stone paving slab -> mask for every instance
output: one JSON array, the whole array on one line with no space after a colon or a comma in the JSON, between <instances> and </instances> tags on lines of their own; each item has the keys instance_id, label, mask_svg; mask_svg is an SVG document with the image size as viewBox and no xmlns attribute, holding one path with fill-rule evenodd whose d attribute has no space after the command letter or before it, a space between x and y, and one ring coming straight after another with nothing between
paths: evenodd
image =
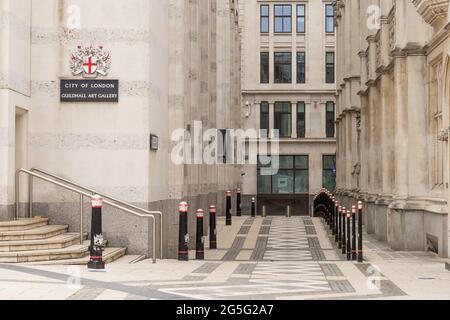
<instances>
[{"instance_id":1,"label":"stone paving slab","mask_svg":"<svg viewBox=\"0 0 450 320\"><path fill-rule=\"evenodd\" d=\"M446 261L432 254L420 252L394 252L384 244L367 236L364 244L366 261L363 265L346 261L333 244L333 240L321 219L305 217L273 217L263 218L234 217L232 227L226 227L223 219L219 219L219 250L206 250L206 261L179 262L171 260L159 261L155 265L149 260L130 263L136 259L125 257L109 265L104 273L89 273L85 267L0 265L0 299L144 300L165 299L253 299L312 300L399 299L450 299L450 272L444 269ZM195 252L191 252L191 257L195 257Z\"/></svg>"}]
</instances>

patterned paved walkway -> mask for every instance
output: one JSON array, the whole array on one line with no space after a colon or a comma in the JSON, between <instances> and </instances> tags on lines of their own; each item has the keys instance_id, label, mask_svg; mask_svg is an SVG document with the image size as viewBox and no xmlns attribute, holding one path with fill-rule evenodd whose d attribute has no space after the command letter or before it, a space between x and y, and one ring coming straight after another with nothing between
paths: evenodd
<instances>
[{"instance_id":1,"label":"patterned paved walkway","mask_svg":"<svg viewBox=\"0 0 450 320\"><path fill-rule=\"evenodd\" d=\"M179 262L172 260L158 261L157 265L148 260L135 263L136 257L127 256L109 265L105 273L90 273L83 267L12 265L0 265L0 299L47 299L96 300L111 299L115 300L158 299L238 299L242 300L269 299L399 299L425 298L435 299L450 298L450 273L445 270L443 260L430 253L406 253L394 252L370 236L365 237L366 264L358 264L346 261L332 244L330 236L321 219L305 217L275 217L261 218L235 217L231 227L226 227L223 218L218 221L219 250L206 250L206 261Z\"/></svg>"}]
</instances>

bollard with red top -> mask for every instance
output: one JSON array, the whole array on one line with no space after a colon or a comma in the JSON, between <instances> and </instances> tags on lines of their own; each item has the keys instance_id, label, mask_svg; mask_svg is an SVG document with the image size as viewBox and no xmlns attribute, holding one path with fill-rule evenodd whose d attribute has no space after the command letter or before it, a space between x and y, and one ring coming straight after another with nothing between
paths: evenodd
<instances>
[{"instance_id":1,"label":"bollard with red top","mask_svg":"<svg viewBox=\"0 0 450 320\"><path fill-rule=\"evenodd\" d=\"M226 194L226 224L227 226L231 226L232 224L232 203L231 205L232 199L232 193L231 191L227 191Z\"/></svg>"},{"instance_id":2,"label":"bollard with red top","mask_svg":"<svg viewBox=\"0 0 450 320\"><path fill-rule=\"evenodd\" d=\"M178 261L189 261L189 245L188 222L188 204L185 202L181 202L179 206L179 240Z\"/></svg>"},{"instance_id":3,"label":"bollard with red top","mask_svg":"<svg viewBox=\"0 0 450 320\"><path fill-rule=\"evenodd\" d=\"M358 203L358 231L359 235L358 244L358 261L359 263L363 263L363 204L360 200Z\"/></svg>"},{"instance_id":4,"label":"bollard with red top","mask_svg":"<svg viewBox=\"0 0 450 320\"><path fill-rule=\"evenodd\" d=\"M205 258L204 236L204 212L202 209L198 209L196 213L197 220L197 224L196 245L196 260L204 260Z\"/></svg>"},{"instance_id":5,"label":"bollard with red top","mask_svg":"<svg viewBox=\"0 0 450 320\"><path fill-rule=\"evenodd\" d=\"M209 248L212 249L217 249L217 231L216 212L216 206L212 205L209 207L210 213L210 244Z\"/></svg>"},{"instance_id":6,"label":"bollard with red top","mask_svg":"<svg viewBox=\"0 0 450 320\"><path fill-rule=\"evenodd\" d=\"M102 214L103 200L101 196L97 195L92 197L91 205L92 204L91 230L90 258L90 260L88 263L88 269L97 270L105 270L105 264L103 260L103 252L105 245L104 239L102 233Z\"/></svg>"},{"instance_id":7,"label":"bollard with red top","mask_svg":"<svg viewBox=\"0 0 450 320\"><path fill-rule=\"evenodd\" d=\"M357 240L356 221L357 208L356 206L352 206L352 261L356 261L357 259Z\"/></svg>"},{"instance_id":8,"label":"bollard with red top","mask_svg":"<svg viewBox=\"0 0 450 320\"><path fill-rule=\"evenodd\" d=\"M346 227L347 225L346 233L347 237L346 238L346 246L347 260L350 261L351 261L352 256L351 247L351 225L352 215L350 210L348 210L346 216Z\"/></svg>"},{"instance_id":9,"label":"bollard with red top","mask_svg":"<svg viewBox=\"0 0 450 320\"><path fill-rule=\"evenodd\" d=\"M337 244L339 240L338 237L338 225L339 207L339 203L336 199L335 203L335 207L334 224L334 229L335 241Z\"/></svg>"},{"instance_id":10,"label":"bollard with red top","mask_svg":"<svg viewBox=\"0 0 450 320\"><path fill-rule=\"evenodd\" d=\"M338 209L338 248L341 249L342 249L342 206L339 206Z\"/></svg>"},{"instance_id":11,"label":"bollard with red top","mask_svg":"<svg viewBox=\"0 0 450 320\"><path fill-rule=\"evenodd\" d=\"M256 216L256 201L255 197L252 198L251 211L251 217L255 218Z\"/></svg>"},{"instance_id":12,"label":"bollard with red top","mask_svg":"<svg viewBox=\"0 0 450 320\"><path fill-rule=\"evenodd\" d=\"M347 220L346 216L347 212L346 207L343 207L342 210L342 254L346 254L347 247L346 240L346 218Z\"/></svg>"},{"instance_id":13,"label":"bollard with red top","mask_svg":"<svg viewBox=\"0 0 450 320\"><path fill-rule=\"evenodd\" d=\"M237 215L238 217L242 216L242 209L241 194L241 190L239 187L237 190L237 210L236 208Z\"/></svg>"}]
</instances>

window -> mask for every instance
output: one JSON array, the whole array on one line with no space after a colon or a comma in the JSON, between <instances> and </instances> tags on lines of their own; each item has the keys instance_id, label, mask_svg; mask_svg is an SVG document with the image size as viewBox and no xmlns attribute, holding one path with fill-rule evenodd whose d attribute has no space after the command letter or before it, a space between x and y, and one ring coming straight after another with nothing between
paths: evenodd
<instances>
[{"instance_id":1,"label":"window","mask_svg":"<svg viewBox=\"0 0 450 320\"><path fill-rule=\"evenodd\" d=\"M269 127L269 106L268 102L261 102L260 111L260 130L262 130L261 135L263 137L268 137Z\"/></svg>"},{"instance_id":2,"label":"window","mask_svg":"<svg viewBox=\"0 0 450 320\"><path fill-rule=\"evenodd\" d=\"M305 103L303 102L298 102L297 109L297 133L299 138L305 138L306 134L306 110Z\"/></svg>"},{"instance_id":3,"label":"window","mask_svg":"<svg viewBox=\"0 0 450 320\"><path fill-rule=\"evenodd\" d=\"M292 9L291 5L275 5L274 8L275 33L291 33L292 31Z\"/></svg>"},{"instance_id":4,"label":"window","mask_svg":"<svg viewBox=\"0 0 450 320\"><path fill-rule=\"evenodd\" d=\"M270 164L263 164L261 158L259 158L258 165L258 194L309 194L309 156L279 156L279 162L280 168L277 174L270 176L261 175L261 169L263 168L270 167Z\"/></svg>"},{"instance_id":5,"label":"window","mask_svg":"<svg viewBox=\"0 0 450 320\"><path fill-rule=\"evenodd\" d=\"M326 52L326 83L335 83L335 56L334 52Z\"/></svg>"},{"instance_id":6,"label":"window","mask_svg":"<svg viewBox=\"0 0 450 320\"><path fill-rule=\"evenodd\" d=\"M323 187L330 191L334 191L336 188L336 179L335 175L336 169L336 156L334 155L325 155L323 158Z\"/></svg>"},{"instance_id":7,"label":"window","mask_svg":"<svg viewBox=\"0 0 450 320\"><path fill-rule=\"evenodd\" d=\"M276 52L278 53L274 53L274 82L277 83L292 83L292 53L288 52L289 53L284 53Z\"/></svg>"},{"instance_id":8,"label":"window","mask_svg":"<svg viewBox=\"0 0 450 320\"><path fill-rule=\"evenodd\" d=\"M261 5L260 10L260 24L261 33L269 33L269 5Z\"/></svg>"},{"instance_id":9,"label":"window","mask_svg":"<svg viewBox=\"0 0 450 320\"><path fill-rule=\"evenodd\" d=\"M335 136L335 106L334 102L327 102L326 107L326 137L329 138L334 138Z\"/></svg>"},{"instance_id":10,"label":"window","mask_svg":"<svg viewBox=\"0 0 450 320\"><path fill-rule=\"evenodd\" d=\"M305 5L297 5L297 33L305 33L306 28L305 25Z\"/></svg>"},{"instance_id":11,"label":"window","mask_svg":"<svg viewBox=\"0 0 450 320\"><path fill-rule=\"evenodd\" d=\"M333 5L329 4L327 4L326 7L326 32L329 33L334 33L335 29L334 22L334 10Z\"/></svg>"},{"instance_id":12,"label":"window","mask_svg":"<svg viewBox=\"0 0 450 320\"><path fill-rule=\"evenodd\" d=\"M269 53L267 52L261 52L260 57L260 80L262 84L266 84L269 83Z\"/></svg>"},{"instance_id":13,"label":"window","mask_svg":"<svg viewBox=\"0 0 450 320\"><path fill-rule=\"evenodd\" d=\"M275 102L275 124L274 129L279 131L279 136L285 138L292 136L292 107L291 102Z\"/></svg>"},{"instance_id":14,"label":"window","mask_svg":"<svg viewBox=\"0 0 450 320\"><path fill-rule=\"evenodd\" d=\"M305 56L306 56L305 52L298 52L297 55L297 83L305 83L306 81L306 65Z\"/></svg>"}]
</instances>

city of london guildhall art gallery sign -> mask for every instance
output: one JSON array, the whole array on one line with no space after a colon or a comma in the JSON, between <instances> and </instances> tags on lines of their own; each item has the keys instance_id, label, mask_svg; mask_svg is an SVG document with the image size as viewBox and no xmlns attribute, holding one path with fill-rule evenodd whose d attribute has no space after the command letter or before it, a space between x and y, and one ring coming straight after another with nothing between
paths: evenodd
<instances>
[{"instance_id":1,"label":"city of london guildhall art gallery sign","mask_svg":"<svg viewBox=\"0 0 450 320\"><path fill-rule=\"evenodd\" d=\"M76 50L72 52L70 59L70 68L74 76L82 76L83 79L62 79L60 85L60 102L119 102L119 80L102 80L97 78L107 76L111 67L111 54L102 47L93 47L95 46L84 47L78 46Z\"/></svg>"}]
</instances>

